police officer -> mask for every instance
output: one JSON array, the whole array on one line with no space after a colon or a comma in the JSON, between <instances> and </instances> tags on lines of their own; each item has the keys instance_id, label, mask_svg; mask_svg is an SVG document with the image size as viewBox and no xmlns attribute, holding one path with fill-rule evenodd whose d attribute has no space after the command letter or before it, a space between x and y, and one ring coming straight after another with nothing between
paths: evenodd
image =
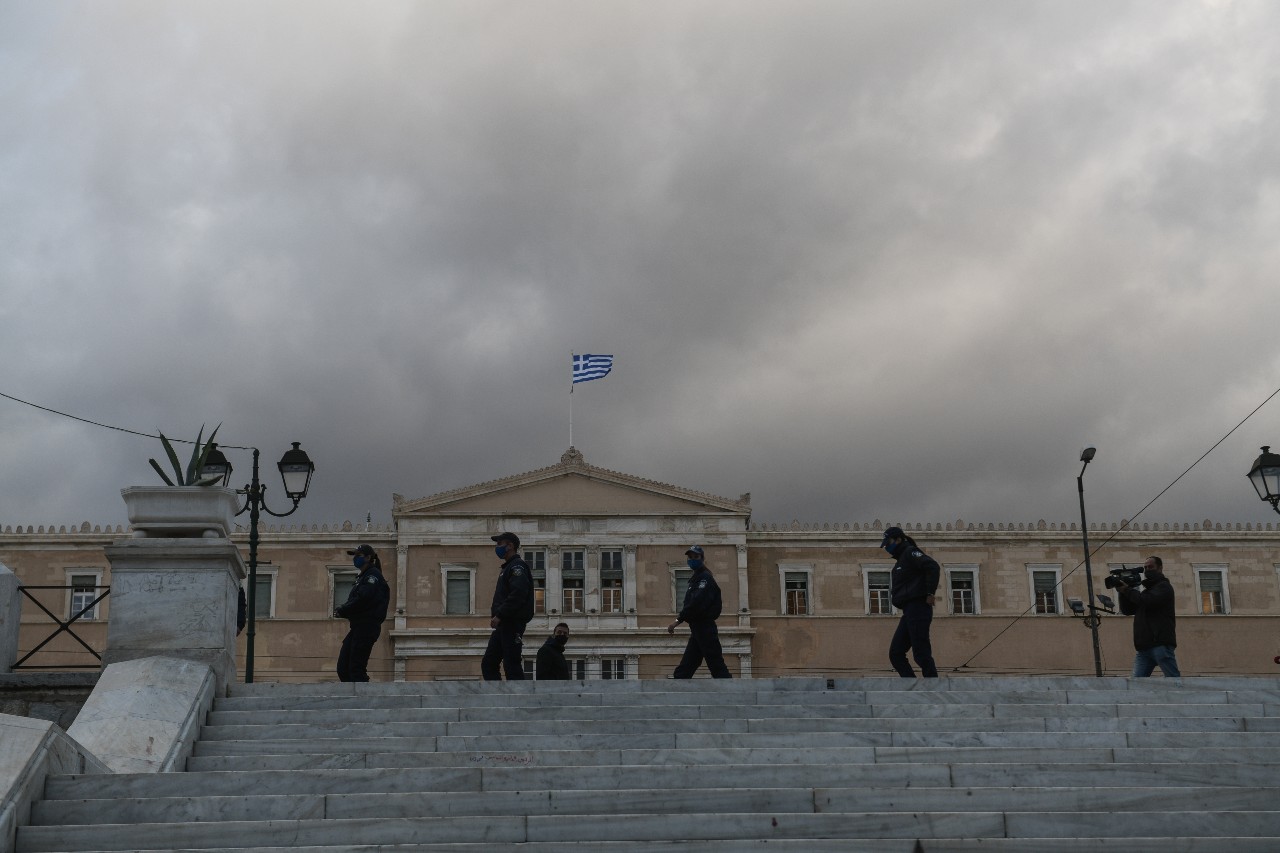
<instances>
[{"instance_id":1,"label":"police officer","mask_svg":"<svg viewBox=\"0 0 1280 853\"><path fill-rule=\"evenodd\" d=\"M689 579L682 607L677 618L667 629L669 634L674 634L675 628L682 622L688 622L691 633L684 654L673 675L677 679L690 679L704 659L713 678L732 678L724 661L715 620L720 616L722 607L721 592L712 574L706 566L703 549L696 545L686 551L687 565L694 571Z\"/></svg>"},{"instance_id":2,"label":"police officer","mask_svg":"<svg viewBox=\"0 0 1280 853\"><path fill-rule=\"evenodd\" d=\"M380 635L381 624L386 617L390 596L389 587L382 574L379 557L371 546L363 544L347 553L353 557L353 564L360 572L345 603L334 609L333 616L349 620L350 628L342 644L337 664L337 672L341 682L368 682L367 664L374 644Z\"/></svg>"},{"instance_id":3,"label":"police officer","mask_svg":"<svg viewBox=\"0 0 1280 853\"><path fill-rule=\"evenodd\" d=\"M534 594L530 569L519 553L520 540L515 533L505 532L491 538L495 543L495 553L502 562L491 606L490 626L493 630L481 663L482 678L487 681L500 680L499 667L500 661L508 681L525 679L521 657L523 633L534 612Z\"/></svg>"},{"instance_id":4,"label":"police officer","mask_svg":"<svg viewBox=\"0 0 1280 853\"><path fill-rule=\"evenodd\" d=\"M936 599L935 594L940 581L940 568L937 562L921 551L915 542L898 527L889 527L885 531L881 546L896 559L891 575L891 604L902 612L901 619L892 639L889 651L890 661L899 675L905 678L915 678L915 673L907 659L907 651L912 651L915 661L921 668L923 677L935 678L939 675L932 655L929 631Z\"/></svg>"},{"instance_id":5,"label":"police officer","mask_svg":"<svg viewBox=\"0 0 1280 853\"><path fill-rule=\"evenodd\" d=\"M571 678L570 666L563 653L569 637L569 626L563 622L556 625L551 636L547 639L537 653L535 663L535 676L537 680L567 680Z\"/></svg>"}]
</instances>

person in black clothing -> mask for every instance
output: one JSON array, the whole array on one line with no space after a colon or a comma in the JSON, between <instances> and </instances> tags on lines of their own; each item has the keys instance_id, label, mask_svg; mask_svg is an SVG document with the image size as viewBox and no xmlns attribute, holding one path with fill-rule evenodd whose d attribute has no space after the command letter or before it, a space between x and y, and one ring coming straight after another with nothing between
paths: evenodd
<instances>
[{"instance_id":1,"label":"person in black clothing","mask_svg":"<svg viewBox=\"0 0 1280 853\"><path fill-rule=\"evenodd\" d=\"M567 680L571 678L570 666L563 653L569 637L569 626L562 622L555 626L553 633L544 643L537 653L535 664L535 676L537 680Z\"/></svg>"},{"instance_id":2,"label":"person in black clothing","mask_svg":"<svg viewBox=\"0 0 1280 853\"><path fill-rule=\"evenodd\" d=\"M379 557L371 546L363 544L347 553L353 556L353 564L360 572L345 603L334 609L333 616L349 620L350 628L342 644L337 663L337 674L342 682L368 682L367 664L374 644L380 635L381 623L385 620L390 598L390 589L382 574Z\"/></svg>"},{"instance_id":3,"label":"person in black clothing","mask_svg":"<svg viewBox=\"0 0 1280 853\"><path fill-rule=\"evenodd\" d=\"M695 545L686 551L687 565L694 571L689 579L682 607L677 618L667 629L669 634L674 634L676 627L683 622L689 623L691 634L683 656L672 676L677 679L690 679L704 659L713 678L732 678L724 661L715 620L720 616L722 607L721 592L712 573L706 568L703 549Z\"/></svg>"},{"instance_id":4,"label":"person in black clothing","mask_svg":"<svg viewBox=\"0 0 1280 853\"><path fill-rule=\"evenodd\" d=\"M1180 671L1175 657L1176 639L1175 599L1173 587L1163 573L1161 558L1152 556L1144 562L1144 578L1141 590L1118 581L1116 586L1121 613L1134 616L1133 631L1136 654L1132 674L1134 678L1149 677L1157 664L1166 677L1180 677Z\"/></svg>"},{"instance_id":5,"label":"person in black clothing","mask_svg":"<svg viewBox=\"0 0 1280 853\"><path fill-rule=\"evenodd\" d=\"M917 544L898 527L889 527L885 531L881 545L896 561L891 573L890 594L892 605L903 613L890 645L889 652L890 662L901 677L914 679L915 673L907 659L907 652L911 650L924 678L936 678L938 673L932 653L929 633L940 575L940 568L937 562L920 550Z\"/></svg>"},{"instance_id":6,"label":"person in black clothing","mask_svg":"<svg viewBox=\"0 0 1280 853\"><path fill-rule=\"evenodd\" d=\"M481 663L482 678L487 681L500 680L499 667L500 661L508 681L525 679L521 656L523 633L534 612L534 592L530 569L519 553L520 540L515 533L505 532L491 538L496 544L495 553L502 562L492 602L490 626L493 630Z\"/></svg>"}]
</instances>

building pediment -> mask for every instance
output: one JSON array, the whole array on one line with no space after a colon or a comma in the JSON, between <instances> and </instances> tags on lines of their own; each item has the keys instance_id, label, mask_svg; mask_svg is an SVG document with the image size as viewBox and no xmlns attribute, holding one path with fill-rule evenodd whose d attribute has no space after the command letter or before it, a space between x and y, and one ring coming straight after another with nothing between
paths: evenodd
<instances>
[{"instance_id":1,"label":"building pediment","mask_svg":"<svg viewBox=\"0 0 1280 853\"><path fill-rule=\"evenodd\" d=\"M412 500L406 500L397 494L393 499L393 515L397 518L449 515L576 515L750 515L749 494L736 500L646 479L589 465L575 448L569 448L558 465Z\"/></svg>"}]
</instances>

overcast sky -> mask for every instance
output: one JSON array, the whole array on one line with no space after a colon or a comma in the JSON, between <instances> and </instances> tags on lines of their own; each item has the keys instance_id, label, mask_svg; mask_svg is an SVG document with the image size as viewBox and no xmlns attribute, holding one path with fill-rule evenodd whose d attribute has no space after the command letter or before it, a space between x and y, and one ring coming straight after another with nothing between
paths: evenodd
<instances>
[{"instance_id":1,"label":"overcast sky","mask_svg":"<svg viewBox=\"0 0 1280 853\"><path fill-rule=\"evenodd\" d=\"M588 2L0 2L0 392L110 425L186 438L219 422L224 443L261 447L272 508L286 509L274 464L298 440L318 465L311 492L292 522L390 521L393 492L410 499L555 464L569 444L570 352L614 354L614 373L573 392L573 441L590 464L734 498L750 491L756 522L1078 522L1079 448L1099 447L1085 480L1090 521L1128 519L1280 386L1280 42L1280 4L1269 2ZM0 398L0 526L125 522L121 487L159 482L145 460L163 453L157 440L100 429ZM1261 444L1280 443L1280 398L1260 410L1141 517L1148 522L1280 522L1244 478ZM248 480L250 454L231 450L237 482Z\"/></svg>"}]
</instances>

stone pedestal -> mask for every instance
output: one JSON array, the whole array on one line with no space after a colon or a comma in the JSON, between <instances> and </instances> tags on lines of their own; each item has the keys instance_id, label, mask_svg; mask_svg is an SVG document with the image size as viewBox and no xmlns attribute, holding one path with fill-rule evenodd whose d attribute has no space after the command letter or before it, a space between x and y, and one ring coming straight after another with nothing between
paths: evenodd
<instances>
[{"instance_id":1,"label":"stone pedestal","mask_svg":"<svg viewBox=\"0 0 1280 853\"><path fill-rule=\"evenodd\" d=\"M19 635L19 621L21 613L21 595L19 591L19 580L8 567L0 562L0 673L12 672L12 666L17 658Z\"/></svg>"},{"instance_id":2,"label":"stone pedestal","mask_svg":"<svg viewBox=\"0 0 1280 853\"><path fill-rule=\"evenodd\" d=\"M110 618L103 667L119 662L156 656L192 660L209 665L214 670L218 695L224 695L226 684L236 678L235 646L236 618L239 585L247 570L236 546L228 539L167 538L143 538L117 541L104 549L111 566Z\"/></svg>"}]
</instances>

